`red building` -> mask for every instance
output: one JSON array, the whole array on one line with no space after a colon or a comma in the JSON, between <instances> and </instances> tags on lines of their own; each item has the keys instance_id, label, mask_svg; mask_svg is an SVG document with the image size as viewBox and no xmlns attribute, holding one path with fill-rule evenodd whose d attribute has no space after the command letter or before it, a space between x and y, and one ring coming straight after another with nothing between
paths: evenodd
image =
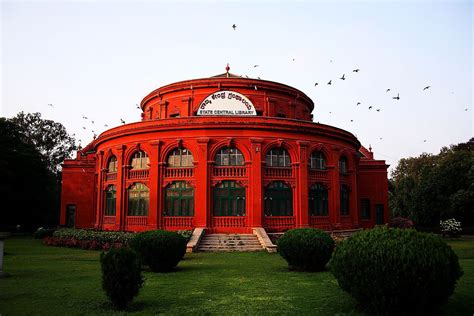
<instances>
[{"instance_id":1,"label":"red building","mask_svg":"<svg viewBox=\"0 0 474 316\"><path fill-rule=\"evenodd\" d=\"M261 226L271 233L297 227L316 227L328 230L338 230L372 226L386 222L388 218L387 188L387 166L384 161L374 160L372 152L364 148L353 134L335 127L313 122L311 113L314 107L313 101L300 90L275 82L244 78L227 73L213 77L179 82L159 88L148 95L141 101L142 121L116 127L106 131L77 153L77 158L64 162L61 210L61 224L81 228L136 231L155 229L180 230L201 227L210 232L248 233Z\"/></svg>"}]
</instances>

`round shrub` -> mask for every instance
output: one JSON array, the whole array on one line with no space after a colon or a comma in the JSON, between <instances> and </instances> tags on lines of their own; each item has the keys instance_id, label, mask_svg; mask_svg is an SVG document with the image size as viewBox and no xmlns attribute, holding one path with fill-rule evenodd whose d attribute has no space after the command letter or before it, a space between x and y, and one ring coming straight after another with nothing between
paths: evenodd
<instances>
[{"instance_id":1,"label":"round shrub","mask_svg":"<svg viewBox=\"0 0 474 316\"><path fill-rule=\"evenodd\" d=\"M183 257L186 251L186 239L182 236L174 232L161 230L156 230L139 233L131 240L130 245L139 255L143 263L149 266L152 271L159 272L166 272L172 270L179 262Z\"/></svg>"},{"instance_id":2,"label":"round shrub","mask_svg":"<svg viewBox=\"0 0 474 316\"><path fill-rule=\"evenodd\" d=\"M101 260L102 278L102 286L107 295L115 307L119 309L125 309L134 297L138 295L140 289L143 284L143 279L141 275L141 265L137 254L133 251L126 248L120 249L112 249L106 253L101 253L100 262Z\"/></svg>"},{"instance_id":3,"label":"round shrub","mask_svg":"<svg viewBox=\"0 0 474 316\"><path fill-rule=\"evenodd\" d=\"M327 263L331 257L335 243L329 234L321 230L312 228L301 228L287 231L283 236L278 239L277 244L279 253L287 262L290 269L306 271L319 271L324 270Z\"/></svg>"},{"instance_id":4,"label":"round shrub","mask_svg":"<svg viewBox=\"0 0 474 316\"><path fill-rule=\"evenodd\" d=\"M338 281L340 287L357 300L361 307L370 313L381 314L393 313L426 314L447 300L454 290L456 282L463 274L456 255L450 247L438 236L431 234L417 232L413 229L377 228L359 232L337 246L330 264L332 272Z\"/></svg>"},{"instance_id":5,"label":"round shrub","mask_svg":"<svg viewBox=\"0 0 474 316\"><path fill-rule=\"evenodd\" d=\"M395 217L389 220L388 226L392 228L403 228L401 229L408 228L414 228L413 220L412 222L410 219L401 217Z\"/></svg>"}]
</instances>

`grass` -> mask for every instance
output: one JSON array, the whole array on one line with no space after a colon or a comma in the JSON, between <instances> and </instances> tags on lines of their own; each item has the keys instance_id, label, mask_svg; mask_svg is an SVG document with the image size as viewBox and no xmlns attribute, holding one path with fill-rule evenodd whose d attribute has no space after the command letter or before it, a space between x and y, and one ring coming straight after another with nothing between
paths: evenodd
<instances>
[{"instance_id":1,"label":"grass","mask_svg":"<svg viewBox=\"0 0 474 316\"><path fill-rule=\"evenodd\" d=\"M258 253L201 253L187 254L176 272L165 274L159 274L144 272L145 284L140 293L128 309L128 313L139 314L256 314L303 314L320 315L343 314L359 314L354 300L339 288L337 282L329 272L315 273L288 272L286 263L278 254ZM42 245L40 241L23 237L17 237L6 240L5 270L12 276L0 280L0 315L101 314L126 314L114 311L101 289L99 252L74 249L50 247ZM449 242L460 258L460 262L464 270L464 274L448 304L442 307L441 314L448 315L471 315L474 311L474 239L464 239Z\"/></svg>"}]
</instances>

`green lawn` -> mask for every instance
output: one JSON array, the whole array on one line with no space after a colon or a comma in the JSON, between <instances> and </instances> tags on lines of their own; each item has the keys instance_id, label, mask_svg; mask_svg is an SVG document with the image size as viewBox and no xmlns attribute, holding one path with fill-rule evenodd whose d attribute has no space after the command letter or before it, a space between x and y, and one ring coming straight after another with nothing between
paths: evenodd
<instances>
[{"instance_id":1,"label":"green lawn","mask_svg":"<svg viewBox=\"0 0 474 316\"><path fill-rule=\"evenodd\" d=\"M312 314L322 315L343 314L358 314L355 303L346 293L339 289L337 282L329 272L311 273L289 272L285 262L278 254L258 253L203 253L187 254L185 260L180 263L178 271L166 274L145 273L145 284L140 293L131 306L129 312L140 314L155 314L159 313L180 314ZM12 276L0 280L0 315L45 314L88 314L113 313L112 307L108 302L101 288L100 275L99 252L43 246L39 240L18 237L6 240L5 270ZM441 309L443 315L472 315L474 311L474 239L465 239L449 242L458 254L464 274L448 304Z\"/></svg>"}]
</instances>

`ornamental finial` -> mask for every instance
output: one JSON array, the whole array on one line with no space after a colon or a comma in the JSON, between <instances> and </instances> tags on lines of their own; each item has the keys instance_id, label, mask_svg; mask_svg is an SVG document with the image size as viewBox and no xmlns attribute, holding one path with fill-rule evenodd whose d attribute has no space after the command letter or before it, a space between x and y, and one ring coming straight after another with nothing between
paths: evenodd
<instances>
[{"instance_id":1,"label":"ornamental finial","mask_svg":"<svg viewBox=\"0 0 474 316\"><path fill-rule=\"evenodd\" d=\"M230 67L228 62L227 65L225 69L226 69L226 76L229 77L229 73Z\"/></svg>"},{"instance_id":2,"label":"ornamental finial","mask_svg":"<svg viewBox=\"0 0 474 316\"><path fill-rule=\"evenodd\" d=\"M369 147L369 152L372 152L372 148L370 144Z\"/></svg>"}]
</instances>

